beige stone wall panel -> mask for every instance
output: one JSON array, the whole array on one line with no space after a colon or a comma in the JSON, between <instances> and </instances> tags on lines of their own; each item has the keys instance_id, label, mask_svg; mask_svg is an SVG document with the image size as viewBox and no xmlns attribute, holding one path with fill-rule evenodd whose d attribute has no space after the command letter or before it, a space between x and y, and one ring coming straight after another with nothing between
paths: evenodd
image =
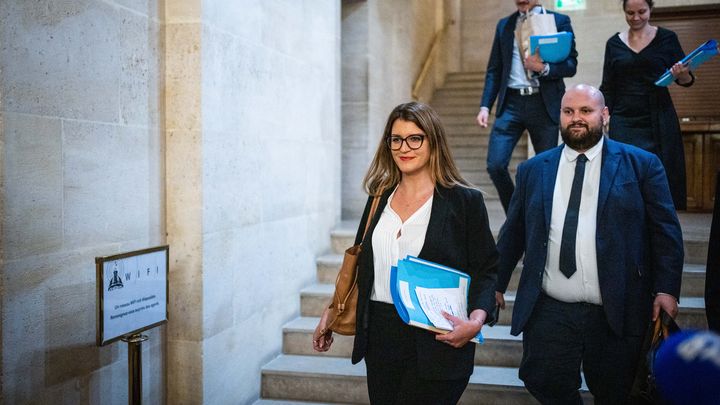
<instances>
[{"instance_id":1,"label":"beige stone wall panel","mask_svg":"<svg viewBox=\"0 0 720 405\"><path fill-rule=\"evenodd\" d=\"M210 233L251 225L263 221L264 195L274 195L261 180L265 178L264 171L266 149L272 145L262 145L256 137L242 135L241 131L237 132L222 132L208 136L203 148L206 155L211 157L206 164L204 188L204 197L205 215L203 219L205 232ZM238 155L242 151L255 151L244 155Z\"/></svg>"},{"instance_id":2,"label":"beige stone wall panel","mask_svg":"<svg viewBox=\"0 0 720 405\"><path fill-rule=\"evenodd\" d=\"M149 199L157 202L158 190L148 190L148 150L147 133L144 129L66 120L63 124L63 216L64 248L69 249L78 249L101 243L109 243L135 239L139 235L148 235Z\"/></svg>"},{"instance_id":3,"label":"beige stone wall panel","mask_svg":"<svg viewBox=\"0 0 720 405\"><path fill-rule=\"evenodd\" d=\"M167 377L166 377L168 389L166 396L167 400L167 404L203 404L203 391L202 387L203 383L203 343L198 340L171 340L168 335L167 356L168 360Z\"/></svg>"},{"instance_id":4,"label":"beige stone wall panel","mask_svg":"<svg viewBox=\"0 0 720 405\"><path fill-rule=\"evenodd\" d=\"M95 346L95 257L161 244L164 239L162 197L162 144L158 125L159 73L157 3L137 0L101 1L42 1L28 2L12 0L0 3L3 42L0 48L2 137L7 146L1 149L3 195L2 228L3 259L2 276L2 399L9 403L114 404L127 403L127 354L121 342L100 348ZM164 403L164 370L163 327L149 332L151 340L145 345L144 378L148 403Z\"/></svg>"},{"instance_id":5,"label":"beige stone wall panel","mask_svg":"<svg viewBox=\"0 0 720 405\"><path fill-rule=\"evenodd\" d=\"M200 39L201 27L197 23L179 24L169 23L164 27L165 39L165 47L169 50L164 62L165 69L164 108L165 120L164 124L166 131L182 130L187 131L197 131L201 130L200 87L201 67L199 61L201 56Z\"/></svg>"},{"instance_id":6,"label":"beige stone wall panel","mask_svg":"<svg viewBox=\"0 0 720 405\"><path fill-rule=\"evenodd\" d=\"M297 291L315 278L314 256L328 247L328 231L339 217L339 143L340 134L339 3L334 1L310 2L265 1L248 3L241 15L248 15L250 28L257 27L256 18L262 21L257 31L231 24L236 9L220 3L209 4L203 10L202 80L203 218L203 329L204 333L203 400L216 403L249 403L259 394L259 367L280 351L281 337L273 332L298 312Z\"/></svg>"},{"instance_id":7,"label":"beige stone wall panel","mask_svg":"<svg viewBox=\"0 0 720 405\"><path fill-rule=\"evenodd\" d=\"M160 45L160 22L142 15L127 13L119 29L126 34L121 42L120 59L119 94L120 123L127 125L158 128L159 122L159 105L161 100L158 92L160 85L160 77L157 73L160 69L158 56L161 52ZM147 5L157 3L144 1L146 12L157 15L157 6L151 8Z\"/></svg>"},{"instance_id":8,"label":"beige stone wall panel","mask_svg":"<svg viewBox=\"0 0 720 405\"><path fill-rule=\"evenodd\" d=\"M5 86L4 107L6 111L40 115L112 122L118 122L119 101L120 61L117 50L121 47L121 37L115 34L122 29L122 22L125 12L101 2L33 2L11 1L3 2L2 21L13 21L13 24L3 24L3 37L6 44L2 49L2 58L13 62L4 64L3 77Z\"/></svg>"},{"instance_id":9,"label":"beige stone wall panel","mask_svg":"<svg viewBox=\"0 0 720 405\"><path fill-rule=\"evenodd\" d=\"M202 0L163 0L163 13L166 23L182 23L197 22L201 21L202 5Z\"/></svg>"},{"instance_id":10,"label":"beige stone wall panel","mask_svg":"<svg viewBox=\"0 0 720 405\"><path fill-rule=\"evenodd\" d=\"M51 253L60 250L63 244L62 213L62 196L63 190L62 169L62 150L61 121L53 118L39 118L22 114L5 113L3 133L5 143L3 207L3 229L5 236L2 241L5 260L13 260L34 255Z\"/></svg>"},{"instance_id":11,"label":"beige stone wall panel","mask_svg":"<svg viewBox=\"0 0 720 405\"><path fill-rule=\"evenodd\" d=\"M196 17L185 15L186 22L196 18L203 24L170 24L166 27L168 48L166 84L168 239L176 253L171 288L178 290L183 298L171 303L171 318L178 321L169 327L168 359L171 364L191 364L190 369L168 371L168 400L186 403L249 403L259 394L259 367L280 350L280 336L246 345L247 327L252 324L255 330L276 331L297 311L296 292L314 278L314 256L328 245L327 233L339 216L339 175L332 176L339 164L339 3L332 1L310 2L253 1L240 3L227 1L202 4ZM283 286L279 296L266 285ZM324 188L320 189L317 178L324 178ZM168 10L165 15L174 16L177 10Z\"/></svg>"},{"instance_id":12,"label":"beige stone wall panel","mask_svg":"<svg viewBox=\"0 0 720 405\"><path fill-rule=\"evenodd\" d=\"M500 19L510 14L516 10L514 0L503 0L499 1L485 0L462 0L461 17L462 65L462 71L484 71L487 66L497 23Z\"/></svg>"},{"instance_id":13,"label":"beige stone wall panel","mask_svg":"<svg viewBox=\"0 0 720 405\"><path fill-rule=\"evenodd\" d=\"M177 340L201 341L203 336L202 323L202 210L201 133L191 131L174 131L167 134L166 150L167 224L168 242L171 246L170 255L170 286L171 290L169 307L170 315L178 320L169 324L168 335L170 342Z\"/></svg>"}]
</instances>

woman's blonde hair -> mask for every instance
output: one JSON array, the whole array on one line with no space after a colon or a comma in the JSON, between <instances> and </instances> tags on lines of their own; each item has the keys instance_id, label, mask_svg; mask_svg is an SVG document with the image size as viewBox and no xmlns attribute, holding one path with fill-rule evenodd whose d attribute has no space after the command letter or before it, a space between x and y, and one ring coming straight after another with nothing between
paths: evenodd
<instances>
[{"instance_id":1,"label":"woman's blonde hair","mask_svg":"<svg viewBox=\"0 0 720 405\"><path fill-rule=\"evenodd\" d=\"M423 131L429 144L430 158L429 162L431 178L435 184L448 188L458 185L473 187L470 183L463 179L453 160L447 141L444 129L436 112L428 105L417 102L411 102L398 105L393 109L388 118L383 135L379 143L374 157L363 182L364 189L370 195L376 195L397 185L401 179L401 173L394 161L386 140L391 134L393 123L398 119L413 122Z\"/></svg>"}]
</instances>

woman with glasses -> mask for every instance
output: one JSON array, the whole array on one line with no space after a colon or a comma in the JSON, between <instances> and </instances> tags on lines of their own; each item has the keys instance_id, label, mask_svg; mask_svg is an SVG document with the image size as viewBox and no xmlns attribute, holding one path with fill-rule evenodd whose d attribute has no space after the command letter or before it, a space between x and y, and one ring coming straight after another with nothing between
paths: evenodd
<instances>
[{"instance_id":1,"label":"woman with glasses","mask_svg":"<svg viewBox=\"0 0 720 405\"><path fill-rule=\"evenodd\" d=\"M484 324L492 321L495 306L494 289L498 256L481 193L462 178L452 159L443 128L435 111L425 104L412 102L397 106L390 114L376 153L364 180L364 187L369 196L356 236L356 243L360 243L366 221L370 223L359 259L357 319L352 359L353 365L365 358L369 396L372 404L410 404L415 403L456 404L467 385L472 372L475 347L469 340L476 336ZM390 290L390 268L409 254L466 272L471 278L468 297L468 321L446 315L455 328L450 333L439 335L426 330L409 326L402 321L394 308ZM314 350L326 352L332 343L332 332L320 333L326 327L327 309L313 335ZM368 219L371 203L375 195L381 196L376 214Z\"/></svg>"}]
</instances>

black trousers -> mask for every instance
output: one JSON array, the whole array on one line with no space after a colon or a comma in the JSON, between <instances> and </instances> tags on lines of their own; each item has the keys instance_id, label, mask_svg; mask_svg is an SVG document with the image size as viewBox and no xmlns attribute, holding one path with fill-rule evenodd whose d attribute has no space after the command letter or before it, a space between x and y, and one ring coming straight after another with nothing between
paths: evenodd
<instances>
[{"instance_id":1,"label":"black trousers","mask_svg":"<svg viewBox=\"0 0 720 405\"><path fill-rule=\"evenodd\" d=\"M583 303L564 303L542 294L536 304L531 317L523 332L523 344L524 350L519 375L529 392L542 404L583 404L578 390L581 385L581 366L588 387L595 399L595 404L625 404L630 391L640 355L642 336L618 336L609 328L602 306Z\"/></svg>"},{"instance_id":2,"label":"black trousers","mask_svg":"<svg viewBox=\"0 0 720 405\"><path fill-rule=\"evenodd\" d=\"M372 405L411 404L456 404L468 384L469 377L457 380L431 380L423 378L422 373L417 366L417 350L415 342L415 328L407 325L400 319L393 305L370 300L370 308L368 330L368 346L365 358L369 396Z\"/></svg>"}]
</instances>

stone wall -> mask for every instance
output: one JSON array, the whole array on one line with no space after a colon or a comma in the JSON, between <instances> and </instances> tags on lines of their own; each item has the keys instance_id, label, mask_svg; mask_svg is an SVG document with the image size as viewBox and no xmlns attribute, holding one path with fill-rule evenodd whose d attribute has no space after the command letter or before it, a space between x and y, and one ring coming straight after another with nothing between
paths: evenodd
<instances>
[{"instance_id":1,"label":"stone wall","mask_svg":"<svg viewBox=\"0 0 720 405\"><path fill-rule=\"evenodd\" d=\"M401 0L395 1L370 0L361 2L343 2L342 11L342 62L343 138L342 159L343 165L342 188L342 214L344 219L355 219L360 217L367 198L361 186L362 180L378 145L389 113L399 103L411 101L412 87L432 43L433 36L448 17L445 10L452 10L451 1L440 2L433 0Z\"/></svg>"},{"instance_id":2,"label":"stone wall","mask_svg":"<svg viewBox=\"0 0 720 405\"><path fill-rule=\"evenodd\" d=\"M120 342L100 348L95 345L96 282L94 258L164 243L163 151L159 115L160 84L158 7L154 1L33 1L9 0L0 2L0 53L2 120L0 133L4 146L0 155L2 162L2 392L5 403L102 404L127 404L127 346ZM150 340L144 344L144 398L148 404L164 402L164 327L149 332Z\"/></svg>"},{"instance_id":3,"label":"stone wall","mask_svg":"<svg viewBox=\"0 0 720 405\"><path fill-rule=\"evenodd\" d=\"M259 396L261 366L280 352L283 324L299 314L298 290L315 279L315 256L329 249L329 231L340 218L340 3L336 1L220 1L182 0L147 2L141 0L0 1L1 42L0 47L0 167L2 171L2 285L2 399L8 403L127 404L127 351L123 342L99 348L95 344L95 257L167 243L171 246L169 325L151 330L143 352L144 403L226 404L249 403Z\"/></svg>"},{"instance_id":4,"label":"stone wall","mask_svg":"<svg viewBox=\"0 0 720 405\"><path fill-rule=\"evenodd\" d=\"M280 352L283 324L299 315L298 291L316 279L316 256L329 249L329 232L340 218L340 2L335 0L263 1L241 4L235 0L205 2L203 13L203 202L203 270L205 274L204 343L204 367L206 371L203 403L211 404L232 404L245 403L259 394L260 367Z\"/></svg>"}]
</instances>

